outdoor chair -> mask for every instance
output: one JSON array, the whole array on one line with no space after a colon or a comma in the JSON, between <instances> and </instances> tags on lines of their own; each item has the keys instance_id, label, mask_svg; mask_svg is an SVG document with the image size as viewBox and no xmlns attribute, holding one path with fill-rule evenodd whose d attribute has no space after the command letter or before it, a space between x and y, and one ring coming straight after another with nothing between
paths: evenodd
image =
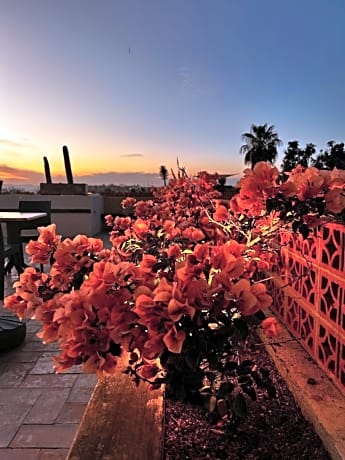
<instances>
[{"instance_id":1,"label":"outdoor chair","mask_svg":"<svg viewBox=\"0 0 345 460\"><path fill-rule=\"evenodd\" d=\"M6 259L12 259L18 262L21 256L20 249L18 245L12 245L7 243L4 238L3 231L3 224L0 224L0 300L4 300L4 293L5 271L6 273L5 263Z\"/></svg>"},{"instance_id":2,"label":"outdoor chair","mask_svg":"<svg viewBox=\"0 0 345 460\"><path fill-rule=\"evenodd\" d=\"M24 253L23 244L27 243L31 240L37 240L39 234L36 227L51 225L51 201L30 201L24 200L19 202L19 212L45 212L47 215L39 220L18 223L12 223L8 226L9 232L13 230L15 235L19 234L21 253L21 262L22 266L25 266L24 261ZM41 264L41 271L43 270L43 266Z\"/></svg>"},{"instance_id":3,"label":"outdoor chair","mask_svg":"<svg viewBox=\"0 0 345 460\"><path fill-rule=\"evenodd\" d=\"M27 222L23 225L21 223L21 228L20 237L21 243L26 243L32 240L36 240L39 235L37 229L38 226L46 226L51 224L51 201L19 201L19 212L44 212L48 215L39 220L39 222Z\"/></svg>"}]
</instances>

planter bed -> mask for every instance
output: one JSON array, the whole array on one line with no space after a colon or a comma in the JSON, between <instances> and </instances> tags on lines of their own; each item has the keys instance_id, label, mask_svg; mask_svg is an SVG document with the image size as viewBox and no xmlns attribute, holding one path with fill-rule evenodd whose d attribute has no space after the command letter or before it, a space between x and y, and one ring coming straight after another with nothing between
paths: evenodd
<instances>
[{"instance_id":1,"label":"planter bed","mask_svg":"<svg viewBox=\"0 0 345 460\"><path fill-rule=\"evenodd\" d=\"M269 370L277 392L277 398L270 398L259 392L257 401L249 403L248 418L236 427L228 425L216 425L209 422L205 410L200 407L167 398L163 409L160 391L151 393L142 383L137 389L124 375L120 374L111 380L100 381L90 401L68 457L69 460L102 459L116 459L137 458L141 460L163 459L168 460L240 460L244 459L249 460L328 460L339 457L329 455L312 426L303 416L301 411L258 336L254 333L249 340L247 351L242 351L242 359L251 358L260 366L265 367ZM164 447L161 438L163 425L164 427ZM145 409L145 407L154 408L154 413Z\"/></svg>"},{"instance_id":2,"label":"planter bed","mask_svg":"<svg viewBox=\"0 0 345 460\"><path fill-rule=\"evenodd\" d=\"M255 333L249 343L249 354L259 365L269 369L277 392L277 397L272 399L259 392L257 401L249 403L248 418L237 427L211 425L205 418L205 411L199 407L167 399L165 413L165 443L164 456L165 460L204 460L208 459L255 460L327 460L331 458L311 425L303 416L285 382L279 374L272 360Z\"/></svg>"}]
</instances>

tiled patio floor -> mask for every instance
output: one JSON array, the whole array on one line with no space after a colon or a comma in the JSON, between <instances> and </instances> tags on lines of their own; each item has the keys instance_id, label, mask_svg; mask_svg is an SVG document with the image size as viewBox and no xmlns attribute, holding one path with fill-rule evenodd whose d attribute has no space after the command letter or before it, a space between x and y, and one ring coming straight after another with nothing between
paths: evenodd
<instances>
[{"instance_id":1,"label":"tiled patio floor","mask_svg":"<svg viewBox=\"0 0 345 460\"><path fill-rule=\"evenodd\" d=\"M31 319L27 324L27 334L23 344L9 351L0 352L0 460L64 460L66 456L96 382L96 375L80 374L79 367L63 374L55 374L52 365L52 355L57 352L56 344L43 345L36 335L39 328L39 323ZM5 288L5 295L11 294L15 277L6 277ZM0 314L11 314L5 310L0 301Z\"/></svg>"}]
</instances>

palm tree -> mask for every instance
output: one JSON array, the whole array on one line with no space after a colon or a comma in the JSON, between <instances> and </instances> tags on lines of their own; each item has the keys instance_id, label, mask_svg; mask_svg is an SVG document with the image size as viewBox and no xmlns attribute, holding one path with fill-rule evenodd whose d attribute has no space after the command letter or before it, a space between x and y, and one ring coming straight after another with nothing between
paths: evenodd
<instances>
[{"instance_id":1,"label":"palm tree","mask_svg":"<svg viewBox=\"0 0 345 460\"><path fill-rule=\"evenodd\" d=\"M160 173L159 171L160 176L162 179L164 183L164 186L166 186L166 184L168 176L168 172L167 168L163 165L161 165L160 168Z\"/></svg>"},{"instance_id":2,"label":"palm tree","mask_svg":"<svg viewBox=\"0 0 345 460\"><path fill-rule=\"evenodd\" d=\"M259 125L252 124L250 132L244 133L242 136L242 140L246 143L240 147L240 152L245 155L244 160L245 164L251 164L252 169L258 161L269 161L272 165L278 156L277 146L282 144L282 141L278 138L278 134L274 130L274 125L268 126L267 124Z\"/></svg>"}]
</instances>

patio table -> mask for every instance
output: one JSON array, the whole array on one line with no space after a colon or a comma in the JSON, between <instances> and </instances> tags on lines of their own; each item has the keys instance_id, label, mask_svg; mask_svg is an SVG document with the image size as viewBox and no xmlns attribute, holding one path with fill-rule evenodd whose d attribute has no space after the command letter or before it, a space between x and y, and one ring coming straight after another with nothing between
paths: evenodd
<instances>
[{"instance_id":1,"label":"patio table","mask_svg":"<svg viewBox=\"0 0 345 460\"><path fill-rule=\"evenodd\" d=\"M7 228L7 242L12 245L21 245L20 234L21 230L26 228L26 223L31 221L31 226L34 220L38 227L42 219L48 215L44 212L32 212L0 211L0 223L5 223ZM23 271L24 264L23 260L19 260L19 264L12 260L6 265L6 271L9 271L14 265L18 272L19 273ZM21 259L22 251L19 252Z\"/></svg>"}]
</instances>

